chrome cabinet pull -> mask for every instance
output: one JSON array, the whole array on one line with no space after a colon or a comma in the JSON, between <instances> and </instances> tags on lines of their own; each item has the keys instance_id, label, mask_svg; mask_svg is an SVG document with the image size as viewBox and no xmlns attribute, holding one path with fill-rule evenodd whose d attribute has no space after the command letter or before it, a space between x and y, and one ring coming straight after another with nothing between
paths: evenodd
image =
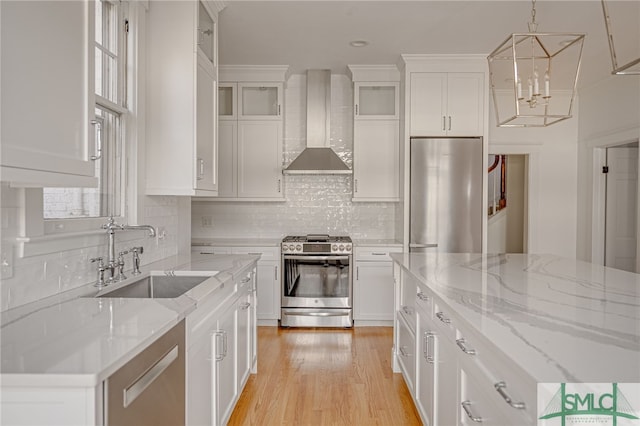
<instances>
[{"instance_id":1,"label":"chrome cabinet pull","mask_svg":"<svg viewBox=\"0 0 640 426\"><path fill-rule=\"evenodd\" d=\"M356 279L358 282L359 278L359 267L360 266L356 267Z\"/></svg>"},{"instance_id":2,"label":"chrome cabinet pull","mask_svg":"<svg viewBox=\"0 0 640 426\"><path fill-rule=\"evenodd\" d=\"M451 322L451 320L450 319L445 317L443 312L437 312L436 315L437 318L442 322L446 324L450 324Z\"/></svg>"},{"instance_id":3,"label":"chrome cabinet pull","mask_svg":"<svg viewBox=\"0 0 640 426\"><path fill-rule=\"evenodd\" d=\"M224 353L224 349L221 354L218 349L222 346L218 343L222 337L224 343L224 340L223 331L217 331L213 333L214 337L215 356L215 360L218 361L222 361L225 357Z\"/></svg>"},{"instance_id":4,"label":"chrome cabinet pull","mask_svg":"<svg viewBox=\"0 0 640 426\"><path fill-rule=\"evenodd\" d=\"M276 265L274 269L275 271L275 273L274 278L276 282L278 279L278 269Z\"/></svg>"},{"instance_id":5,"label":"chrome cabinet pull","mask_svg":"<svg viewBox=\"0 0 640 426\"><path fill-rule=\"evenodd\" d=\"M247 277L242 280L241 281L242 284L249 282L251 279L251 277L249 276Z\"/></svg>"},{"instance_id":6,"label":"chrome cabinet pull","mask_svg":"<svg viewBox=\"0 0 640 426\"><path fill-rule=\"evenodd\" d=\"M371 255L376 256L384 256L388 254L384 252L383 252L372 252Z\"/></svg>"},{"instance_id":7,"label":"chrome cabinet pull","mask_svg":"<svg viewBox=\"0 0 640 426\"><path fill-rule=\"evenodd\" d=\"M197 180L201 180L204 178L205 168L204 160L201 158L197 158L198 166L198 171Z\"/></svg>"},{"instance_id":8,"label":"chrome cabinet pull","mask_svg":"<svg viewBox=\"0 0 640 426\"><path fill-rule=\"evenodd\" d=\"M448 118L449 122L448 130L450 131L451 129L452 124L450 123L452 123L452 119L450 115Z\"/></svg>"},{"instance_id":9,"label":"chrome cabinet pull","mask_svg":"<svg viewBox=\"0 0 640 426\"><path fill-rule=\"evenodd\" d=\"M226 358L227 354L228 347L227 346L228 340L227 336L227 332L223 330L222 332L223 340L223 358Z\"/></svg>"},{"instance_id":10,"label":"chrome cabinet pull","mask_svg":"<svg viewBox=\"0 0 640 426\"><path fill-rule=\"evenodd\" d=\"M357 194L358 190L358 179L354 179L354 192L356 192Z\"/></svg>"},{"instance_id":11,"label":"chrome cabinet pull","mask_svg":"<svg viewBox=\"0 0 640 426\"><path fill-rule=\"evenodd\" d=\"M434 364L435 359L434 358L433 349L434 351L434 345L429 343L430 339L434 340L436 335L432 332L424 332L423 341L424 339L424 344L423 355L426 361L431 364Z\"/></svg>"},{"instance_id":12,"label":"chrome cabinet pull","mask_svg":"<svg viewBox=\"0 0 640 426\"><path fill-rule=\"evenodd\" d=\"M467 400L461 403L462 406L468 417L474 422L480 423L484 420L480 417L476 416L474 416L469 407L471 406L471 402Z\"/></svg>"},{"instance_id":13,"label":"chrome cabinet pull","mask_svg":"<svg viewBox=\"0 0 640 426\"><path fill-rule=\"evenodd\" d=\"M443 116L443 131L447 130L446 129L446 116Z\"/></svg>"},{"instance_id":14,"label":"chrome cabinet pull","mask_svg":"<svg viewBox=\"0 0 640 426\"><path fill-rule=\"evenodd\" d=\"M466 344L465 338L461 338L456 340L456 343L459 348L465 353L469 355L475 355L476 353L475 349L467 348L465 344Z\"/></svg>"},{"instance_id":15,"label":"chrome cabinet pull","mask_svg":"<svg viewBox=\"0 0 640 426\"><path fill-rule=\"evenodd\" d=\"M247 310L251 305L250 303L246 302L244 302L240 307L241 310Z\"/></svg>"},{"instance_id":16,"label":"chrome cabinet pull","mask_svg":"<svg viewBox=\"0 0 640 426\"><path fill-rule=\"evenodd\" d=\"M403 312L407 315L412 315L412 310L408 306L404 305L402 307Z\"/></svg>"},{"instance_id":17,"label":"chrome cabinet pull","mask_svg":"<svg viewBox=\"0 0 640 426\"><path fill-rule=\"evenodd\" d=\"M358 104L355 104L355 114L356 116L359 115L358 106Z\"/></svg>"},{"instance_id":18,"label":"chrome cabinet pull","mask_svg":"<svg viewBox=\"0 0 640 426\"><path fill-rule=\"evenodd\" d=\"M511 407L518 409L525 409L525 402L514 402L511 398L506 392L507 384L503 381L493 384L496 390Z\"/></svg>"},{"instance_id":19,"label":"chrome cabinet pull","mask_svg":"<svg viewBox=\"0 0 640 426\"><path fill-rule=\"evenodd\" d=\"M277 184L277 192L280 193L281 193L281 179L278 179Z\"/></svg>"},{"instance_id":20,"label":"chrome cabinet pull","mask_svg":"<svg viewBox=\"0 0 640 426\"><path fill-rule=\"evenodd\" d=\"M418 291L417 296L421 301L428 301L429 299L430 298L423 293Z\"/></svg>"},{"instance_id":21,"label":"chrome cabinet pull","mask_svg":"<svg viewBox=\"0 0 640 426\"><path fill-rule=\"evenodd\" d=\"M103 121L102 117L97 119L90 120L91 125L95 126L97 130L97 139L96 143L97 147L97 154L90 157L91 161L96 161L102 158L102 127Z\"/></svg>"},{"instance_id":22,"label":"chrome cabinet pull","mask_svg":"<svg viewBox=\"0 0 640 426\"><path fill-rule=\"evenodd\" d=\"M281 114L281 106L279 103L278 108L278 110L277 115L280 116Z\"/></svg>"},{"instance_id":23,"label":"chrome cabinet pull","mask_svg":"<svg viewBox=\"0 0 640 426\"><path fill-rule=\"evenodd\" d=\"M409 357L409 353L407 351L405 346L399 348L401 355L401 356L405 357Z\"/></svg>"}]
</instances>

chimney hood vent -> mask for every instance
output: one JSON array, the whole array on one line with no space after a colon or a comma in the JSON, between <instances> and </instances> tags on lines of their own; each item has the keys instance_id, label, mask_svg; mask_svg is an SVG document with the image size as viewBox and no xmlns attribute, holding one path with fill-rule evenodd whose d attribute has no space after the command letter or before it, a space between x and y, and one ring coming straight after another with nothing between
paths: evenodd
<instances>
[{"instance_id":1,"label":"chimney hood vent","mask_svg":"<svg viewBox=\"0 0 640 426\"><path fill-rule=\"evenodd\" d=\"M329 146L331 105L331 79L330 70L307 70L307 146L302 152L288 167L283 170L283 174L352 174L352 171Z\"/></svg>"}]
</instances>

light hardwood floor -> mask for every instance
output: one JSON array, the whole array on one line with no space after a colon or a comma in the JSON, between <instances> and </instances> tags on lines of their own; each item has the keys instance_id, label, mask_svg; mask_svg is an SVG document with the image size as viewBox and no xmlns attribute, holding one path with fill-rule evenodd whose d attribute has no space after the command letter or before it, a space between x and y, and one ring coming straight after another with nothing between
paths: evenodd
<instances>
[{"instance_id":1,"label":"light hardwood floor","mask_svg":"<svg viewBox=\"0 0 640 426\"><path fill-rule=\"evenodd\" d=\"M277 327L258 327L258 374L251 376L230 419L229 425L416 425L421 423L408 390L400 374L393 374L391 368L392 327L360 327L352 329L281 329Z\"/></svg>"}]
</instances>

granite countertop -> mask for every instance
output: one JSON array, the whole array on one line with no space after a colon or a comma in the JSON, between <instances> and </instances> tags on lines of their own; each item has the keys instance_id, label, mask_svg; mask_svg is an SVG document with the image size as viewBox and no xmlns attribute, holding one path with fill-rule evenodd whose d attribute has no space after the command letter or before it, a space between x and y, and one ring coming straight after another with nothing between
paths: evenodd
<instances>
[{"instance_id":1,"label":"granite countertop","mask_svg":"<svg viewBox=\"0 0 640 426\"><path fill-rule=\"evenodd\" d=\"M3 386L80 387L92 387L97 385L194 310L213 292L224 283L236 279L238 274L260 257L252 255L195 255L171 257L148 265L143 269L143 274L111 286L120 286L143 277L153 271L185 270L209 272L221 271L175 299L95 298L97 291L91 284L60 295L2 313L2 320L0 350L1 358L0 379Z\"/></svg>"},{"instance_id":2,"label":"granite countertop","mask_svg":"<svg viewBox=\"0 0 640 426\"><path fill-rule=\"evenodd\" d=\"M392 259L407 269L434 293L437 303L443 303L452 315L452 322L461 321L525 370L538 382L583 382L587 383L640 382L640 275L624 271L550 255L530 255L508 254L489 255L469 254L399 254L391 254Z\"/></svg>"}]
</instances>

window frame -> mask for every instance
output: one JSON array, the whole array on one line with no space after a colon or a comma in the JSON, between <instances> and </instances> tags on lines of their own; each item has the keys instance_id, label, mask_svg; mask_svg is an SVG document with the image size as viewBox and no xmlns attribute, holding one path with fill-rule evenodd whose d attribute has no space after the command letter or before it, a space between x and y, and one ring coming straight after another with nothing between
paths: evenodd
<instances>
[{"instance_id":1,"label":"window frame","mask_svg":"<svg viewBox=\"0 0 640 426\"><path fill-rule=\"evenodd\" d=\"M116 203L120 206L118 215L113 216L117 221L126 222L128 209L127 201L132 199L133 195L128 193L127 178L129 174L128 169L129 165L127 160L128 154L132 148L128 142L129 126L131 112L128 108L129 87L135 87L135 78L137 71L127 72L129 63L134 63L129 52L136 52L131 47L132 39L129 35L130 15L130 8L128 0L95 0L95 7L101 7L102 2L110 3L117 6L118 25L117 70L119 76L116 89L118 104L96 93L98 91L96 87L92 95L94 99L93 110L101 109L118 116L119 120L118 137L120 141L120 173L117 198ZM40 218L44 235L57 235L69 233L79 233L95 230L99 230L101 225L105 223L108 216L67 218L44 218L44 200L43 202ZM89 68L92 75L86 77L95 80L95 57L97 49L104 53L105 49L96 41L94 29L89 55L93 55L92 64ZM104 136L105 132L101 131L100 138ZM42 200L42 189L39 194ZM103 93L102 87L99 92Z\"/></svg>"}]
</instances>

